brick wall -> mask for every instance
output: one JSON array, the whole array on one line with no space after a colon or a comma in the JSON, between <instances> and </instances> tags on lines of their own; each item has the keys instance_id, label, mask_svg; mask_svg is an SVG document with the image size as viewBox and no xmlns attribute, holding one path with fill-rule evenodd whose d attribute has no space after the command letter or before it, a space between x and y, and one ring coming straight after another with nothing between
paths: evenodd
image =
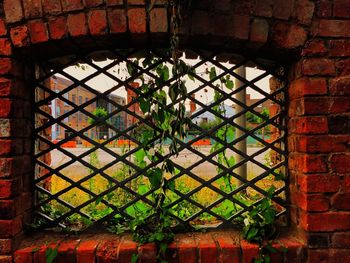
<instances>
[{"instance_id":1,"label":"brick wall","mask_svg":"<svg viewBox=\"0 0 350 263\"><path fill-rule=\"evenodd\" d=\"M288 112L289 118L288 134L292 229L307 248L307 259L300 258L302 253L289 256L289 261L310 262L321 262L350 261L350 65L350 2L345 0L266 0L262 1L242 0L201 1L197 0L190 14L184 17L181 39L182 44L206 48L224 48L266 55L272 58L283 58L290 65L289 74L290 79ZM152 45L163 46L168 44L169 14L164 4L165 0L158 0L154 9L147 14L144 0L3 0L0 5L0 52L0 262L12 262L12 255L22 236L24 223L30 220L30 209L32 202L30 183L33 177L33 165L31 161L31 134L32 126L31 117L32 95L28 84L33 76L33 67L22 62L21 56L28 54L43 58L54 55L65 55L71 46L69 38L90 46L92 40L101 40L105 43L120 43L121 47L127 45ZM232 262L213 252L212 246L180 236L177 243L178 258L176 262L190 262L192 250L198 251L192 262L207 255L215 255L219 262ZM99 256L87 249L91 245L86 240L86 245L66 246L78 253L87 250L83 256L91 261ZM248 262L243 253L249 253L251 246L246 243L240 250L240 260ZM66 47L56 49L52 43ZM232 252L233 241L228 246ZM152 251L151 246L144 251Z\"/></svg>"}]
</instances>

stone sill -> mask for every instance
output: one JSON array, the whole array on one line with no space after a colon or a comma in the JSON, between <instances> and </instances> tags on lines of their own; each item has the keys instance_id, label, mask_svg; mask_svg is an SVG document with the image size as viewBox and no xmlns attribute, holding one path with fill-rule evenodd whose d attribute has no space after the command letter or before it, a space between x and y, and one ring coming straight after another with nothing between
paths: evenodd
<instances>
[{"instance_id":1,"label":"stone sill","mask_svg":"<svg viewBox=\"0 0 350 263\"><path fill-rule=\"evenodd\" d=\"M117 235L101 233L99 234L65 235L41 233L24 239L14 254L14 263L37 263L45 262L45 250L50 247L58 249L58 255L54 262L75 262L79 263L108 262L121 262L130 263L132 255L136 253L139 255L140 262L156 262L156 253L154 244L148 244L138 247L129 234ZM241 239L238 232L230 230L228 231L218 231L203 233L177 234L174 241L169 247L167 254L167 258L169 263L173 262L182 263L206 262L211 263L216 262L225 263L252 262L253 258L257 256L258 252L258 246ZM292 235L287 233L275 240L274 247L279 248L283 246L287 248L287 252L281 252L272 255L272 262L305 262L305 246Z\"/></svg>"}]
</instances>

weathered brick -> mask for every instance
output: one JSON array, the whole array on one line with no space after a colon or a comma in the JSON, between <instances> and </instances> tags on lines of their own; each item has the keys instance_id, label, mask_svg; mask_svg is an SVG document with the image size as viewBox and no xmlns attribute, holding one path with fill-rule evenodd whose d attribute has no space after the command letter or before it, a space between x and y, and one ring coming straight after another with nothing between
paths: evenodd
<instances>
[{"instance_id":1,"label":"weathered brick","mask_svg":"<svg viewBox=\"0 0 350 263\"><path fill-rule=\"evenodd\" d=\"M254 14L258 16L265 17L270 17L272 16L273 6L273 0L265 0L267 1L259 2L259 4L255 5Z\"/></svg>"},{"instance_id":2,"label":"weathered brick","mask_svg":"<svg viewBox=\"0 0 350 263\"><path fill-rule=\"evenodd\" d=\"M249 243L249 242L245 240L241 240L240 244L242 253L242 262L254 262L254 258L255 260L258 256L259 252L259 247L257 244Z\"/></svg>"},{"instance_id":3,"label":"weathered brick","mask_svg":"<svg viewBox=\"0 0 350 263\"><path fill-rule=\"evenodd\" d=\"M91 240L86 240L79 243L81 244L78 245L76 253L77 263L83 263L94 262L95 253L96 249L99 244L100 241L98 240L95 239Z\"/></svg>"},{"instance_id":4,"label":"weathered brick","mask_svg":"<svg viewBox=\"0 0 350 263\"><path fill-rule=\"evenodd\" d=\"M287 20L289 19L293 11L294 1L292 0L276 0L275 2L274 0L273 11L273 17L276 18L280 19Z\"/></svg>"},{"instance_id":5,"label":"weathered brick","mask_svg":"<svg viewBox=\"0 0 350 263\"><path fill-rule=\"evenodd\" d=\"M215 262L218 256L218 250L216 246L216 244L210 233L206 233L204 234L200 234L196 235L196 240L199 252L199 256L200 260L199 261L204 263L204 262L208 263L213 262Z\"/></svg>"},{"instance_id":6,"label":"weathered brick","mask_svg":"<svg viewBox=\"0 0 350 263\"><path fill-rule=\"evenodd\" d=\"M107 33L108 29L107 22L106 11L104 10L93 10L89 12L88 17L88 22L90 33L93 35L103 35Z\"/></svg>"},{"instance_id":7,"label":"weathered brick","mask_svg":"<svg viewBox=\"0 0 350 263\"><path fill-rule=\"evenodd\" d=\"M326 79L322 78L301 78L296 80L291 83L288 92L289 90L289 97L291 100L302 97L308 95L322 95L327 94L327 83Z\"/></svg>"},{"instance_id":8,"label":"weathered brick","mask_svg":"<svg viewBox=\"0 0 350 263\"><path fill-rule=\"evenodd\" d=\"M76 14L72 14L68 16L67 23L68 27L68 31L71 36L82 36L87 34L87 27L85 15L84 13L80 13Z\"/></svg>"},{"instance_id":9,"label":"weathered brick","mask_svg":"<svg viewBox=\"0 0 350 263\"><path fill-rule=\"evenodd\" d=\"M119 5L123 5L123 0L106 0L107 6Z\"/></svg>"},{"instance_id":10,"label":"weathered brick","mask_svg":"<svg viewBox=\"0 0 350 263\"><path fill-rule=\"evenodd\" d=\"M296 22L304 25L308 25L311 23L312 19L314 13L315 5L312 1L306 0L297 0L295 5L293 17L296 21Z\"/></svg>"},{"instance_id":11,"label":"weathered brick","mask_svg":"<svg viewBox=\"0 0 350 263\"><path fill-rule=\"evenodd\" d=\"M215 233L214 232L213 237L215 241L218 245L219 256L218 257L218 262L226 263L227 262L239 262L240 258L240 247L237 241L233 239L229 233L221 232L223 233Z\"/></svg>"},{"instance_id":12,"label":"weathered brick","mask_svg":"<svg viewBox=\"0 0 350 263\"><path fill-rule=\"evenodd\" d=\"M62 1L52 0L42 0L43 8L44 12L48 14L57 14L61 12L62 11L61 2Z\"/></svg>"},{"instance_id":13,"label":"weathered brick","mask_svg":"<svg viewBox=\"0 0 350 263\"><path fill-rule=\"evenodd\" d=\"M295 141L296 141L296 148L295 150L299 152L318 153L344 152L345 152L350 144L350 136L344 135L337 136L327 135L314 135L312 136L298 136Z\"/></svg>"},{"instance_id":14,"label":"weathered brick","mask_svg":"<svg viewBox=\"0 0 350 263\"><path fill-rule=\"evenodd\" d=\"M84 6L83 5L82 0L61 0L63 11L74 11L83 9Z\"/></svg>"},{"instance_id":15,"label":"weathered brick","mask_svg":"<svg viewBox=\"0 0 350 263\"><path fill-rule=\"evenodd\" d=\"M18 217L17 218L9 220L0 220L0 236L3 238L9 238L14 236L22 231L22 224L21 219L22 218Z\"/></svg>"},{"instance_id":16,"label":"weathered brick","mask_svg":"<svg viewBox=\"0 0 350 263\"><path fill-rule=\"evenodd\" d=\"M298 179L298 183L301 191L309 193L328 193L336 192L339 190L340 186L340 178L341 177L332 175L326 174L310 174L306 175L299 175Z\"/></svg>"},{"instance_id":17,"label":"weathered brick","mask_svg":"<svg viewBox=\"0 0 350 263\"><path fill-rule=\"evenodd\" d=\"M131 33L145 33L146 31L146 12L144 8L130 8L132 9L128 9L128 15L129 29Z\"/></svg>"},{"instance_id":18,"label":"weathered brick","mask_svg":"<svg viewBox=\"0 0 350 263\"><path fill-rule=\"evenodd\" d=\"M118 260L118 247L120 243L120 240L116 239L111 240L101 241L101 242L98 247L96 252L96 256L97 262L117 262Z\"/></svg>"},{"instance_id":19,"label":"weathered brick","mask_svg":"<svg viewBox=\"0 0 350 263\"><path fill-rule=\"evenodd\" d=\"M350 74L350 59L342 59L338 61L337 60L335 64L336 68L337 75L340 77L341 76L349 76Z\"/></svg>"},{"instance_id":20,"label":"weathered brick","mask_svg":"<svg viewBox=\"0 0 350 263\"><path fill-rule=\"evenodd\" d=\"M350 246L350 233L346 232L342 232L338 233L334 233L331 240L332 244L332 247L339 248L349 248Z\"/></svg>"},{"instance_id":21,"label":"weathered brick","mask_svg":"<svg viewBox=\"0 0 350 263\"><path fill-rule=\"evenodd\" d=\"M7 33L7 28L3 19L1 17L0 20L0 36L5 36Z\"/></svg>"},{"instance_id":22,"label":"weathered brick","mask_svg":"<svg viewBox=\"0 0 350 263\"><path fill-rule=\"evenodd\" d=\"M51 39L59 39L64 38L67 34L67 20L65 16L59 16L61 17L56 17L49 19L48 24L49 22L49 27L50 35Z\"/></svg>"},{"instance_id":23,"label":"weathered brick","mask_svg":"<svg viewBox=\"0 0 350 263\"><path fill-rule=\"evenodd\" d=\"M324 173L328 172L327 161L327 157L326 155L314 154L290 154L289 157L289 165L291 170L303 173Z\"/></svg>"},{"instance_id":24,"label":"weathered brick","mask_svg":"<svg viewBox=\"0 0 350 263\"><path fill-rule=\"evenodd\" d=\"M266 43L268 37L269 31L269 25L266 19L254 19L251 26L250 37L250 41L254 42L255 43L261 44L261 45Z\"/></svg>"},{"instance_id":25,"label":"weathered brick","mask_svg":"<svg viewBox=\"0 0 350 263\"><path fill-rule=\"evenodd\" d=\"M312 30L312 34L315 35L325 37L350 37L350 21L348 20L332 20L320 19L315 25Z\"/></svg>"},{"instance_id":26,"label":"weathered brick","mask_svg":"<svg viewBox=\"0 0 350 263\"><path fill-rule=\"evenodd\" d=\"M234 15L233 18L233 29L232 27L233 32L233 36L235 39L244 40L248 40L249 36L250 26L250 17L247 15Z\"/></svg>"},{"instance_id":27,"label":"weathered brick","mask_svg":"<svg viewBox=\"0 0 350 263\"><path fill-rule=\"evenodd\" d=\"M337 97L332 99L330 103L329 113L334 114L341 113L345 113L350 112L350 96L346 97L345 96L343 97Z\"/></svg>"},{"instance_id":28,"label":"weathered brick","mask_svg":"<svg viewBox=\"0 0 350 263\"><path fill-rule=\"evenodd\" d=\"M312 40L306 43L303 49L302 54L305 56L321 56L326 54L327 52L328 51L324 40L320 39L315 39L317 40Z\"/></svg>"},{"instance_id":29,"label":"weathered brick","mask_svg":"<svg viewBox=\"0 0 350 263\"><path fill-rule=\"evenodd\" d=\"M348 115L333 115L328 118L329 132L332 134L350 134L350 116Z\"/></svg>"},{"instance_id":30,"label":"weathered brick","mask_svg":"<svg viewBox=\"0 0 350 263\"><path fill-rule=\"evenodd\" d=\"M179 252L179 263L183 263L192 262L190 263L198 262L197 255L197 246L194 237L191 235L179 234L178 236L177 234L175 241L177 242L179 249L178 254Z\"/></svg>"},{"instance_id":31,"label":"weathered brick","mask_svg":"<svg viewBox=\"0 0 350 263\"><path fill-rule=\"evenodd\" d=\"M103 4L103 0L85 0L85 6L88 7L95 7L100 5Z\"/></svg>"},{"instance_id":32,"label":"weathered brick","mask_svg":"<svg viewBox=\"0 0 350 263\"><path fill-rule=\"evenodd\" d=\"M0 262L3 263L13 263L13 259L12 255L0 255Z\"/></svg>"},{"instance_id":33,"label":"weathered brick","mask_svg":"<svg viewBox=\"0 0 350 263\"><path fill-rule=\"evenodd\" d=\"M127 24L125 11L121 9L109 9L108 12L108 20L109 28L111 33L125 33L127 30Z\"/></svg>"},{"instance_id":34,"label":"weathered brick","mask_svg":"<svg viewBox=\"0 0 350 263\"><path fill-rule=\"evenodd\" d=\"M332 16L332 2L328 0L320 0L316 2L316 8L315 13L317 17L324 18Z\"/></svg>"},{"instance_id":35,"label":"weathered brick","mask_svg":"<svg viewBox=\"0 0 350 263\"><path fill-rule=\"evenodd\" d=\"M335 64L333 60L324 58L307 58L309 59L304 59L302 62L302 69L304 74L307 75L334 75L335 73Z\"/></svg>"},{"instance_id":36,"label":"weathered brick","mask_svg":"<svg viewBox=\"0 0 350 263\"><path fill-rule=\"evenodd\" d=\"M24 9L24 13L26 18L36 18L41 16L42 14L42 5L41 0L22 0Z\"/></svg>"},{"instance_id":37,"label":"weathered brick","mask_svg":"<svg viewBox=\"0 0 350 263\"><path fill-rule=\"evenodd\" d=\"M11 28L11 29L10 33L12 42L14 46L19 47L28 46L30 43L29 35L29 31L27 26L16 26L18 27Z\"/></svg>"},{"instance_id":38,"label":"weathered brick","mask_svg":"<svg viewBox=\"0 0 350 263\"><path fill-rule=\"evenodd\" d=\"M14 263L20 263L33 262L34 258L34 253L32 252L36 250L36 247L34 246L32 247L28 247L16 250L14 254Z\"/></svg>"},{"instance_id":39,"label":"weathered brick","mask_svg":"<svg viewBox=\"0 0 350 263\"><path fill-rule=\"evenodd\" d=\"M55 262L60 263L71 262L75 262L76 256L75 251L80 241L81 240L74 240L66 239L60 243L57 249L58 253L58 255L56 259L55 258Z\"/></svg>"},{"instance_id":40,"label":"weathered brick","mask_svg":"<svg viewBox=\"0 0 350 263\"><path fill-rule=\"evenodd\" d=\"M153 32L160 32L160 33L169 31L168 30L168 26L167 11L165 8L155 8L151 10L150 15L150 31Z\"/></svg>"},{"instance_id":41,"label":"weathered brick","mask_svg":"<svg viewBox=\"0 0 350 263\"><path fill-rule=\"evenodd\" d=\"M282 22L278 22L273 26L272 35L273 40L278 46L290 49L291 48L295 48L303 46L306 41L307 37L307 33L305 29L303 27L293 24L286 23Z\"/></svg>"},{"instance_id":42,"label":"weathered brick","mask_svg":"<svg viewBox=\"0 0 350 263\"><path fill-rule=\"evenodd\" d=\"M332 95L336 95L340 96L345 95L350 95L350 77L344 76L346 77L342 77L334 79L331 81L330 90L330 94Z\"/></svg>"},{"instance_id":43,"label":"weathered brick","mask_svg":"<svg viewBox=\"0 0 350 263\"><path fill-rule=\"evenodd\" d=\"M293 204L297 205L302 209L306 211L313 212L321 212L328 211L330 207L330 202L328 198L322 194L307 194L300 192L292 192L291 195L291 200Z\"/></svg>"},{"instance_id":44,"label":"weathered brick","mask_svg":"<svg viewBox=\"0 0 350 263\"><path fill-rule=\"evenodd\" d=\"M350 18L350 2L346 0L334 0L333 11L334 16L337 17L346 18Z\"/></svg>"},{"instance_id":45,"label":"weathered brick","mask_svg":"<svg viewBox=\"0 0 350 263\"><path fill-rule=\"evenodd\" d=\"M330 232L335 231L350 230L350 212L332 212L314 213L310 214L305 212L301 212L301 224L304 229L308 231L315 231Z\"/></svg>"},{"instance_id":46,"label":"weathered brick","mask_svg":"<svg viewBox=\"0 0 350 263\"><path fill-rule=\"evenodd\" d=\"M127 3L131 5L144 5L145 4L145 0L127 0Z\"/></svg>"},{"instance_id":47,"label":"weathered brick","mask_svg":"<svg viewBox=\"0 0 350 263\"><path fill-rule=\"evenodd\" d=\"M121 244L119 252L119 262L123 263L127 263L132 261L131 260L133 254L137 254L137 243L136 243L129 237L125 237L121 242Z\"/></svg>"},{"instance_id":48,"label":"weathered brick","mask_svg":"<svg viewBox=\"0 0 350 263\"><path fill-rule=\"evenodd\" d=\"M8 23L12 23L20 21L23 19L23 12L22 7L21 0L4 0L3 3L3 7L5 12L6 20Z\"/></svg>"},{"instance_id":49,"label":"weathered brick","mask_svg":"<svg viewBox=\"0 0 350 263\"><path fill-rule=\"evenodd\" d=\"M337 57L350 56L350 40L340 40L336 39L338 40L330 40L329 43L330 50L329 54L332 56Z\"/></svg>"},{"instance_id":50,"label":"weathered brick","mask_svg":"<svg viewBox=\"0 0 350 263\"><path fill-rule=\"evenodd\" d=\"M350 173L350 154L335 154L331 156L330 161L331 168L333 172L340 173Z\"/></svg>"},{"instance_id":51,"label":"weathered brick","mask_svg":"<svg viewBox=\"0 0 350 263\"><path fill-rule=\"evenodd\" d=\"M7 38L0 38L0 55L4 56L8 56L12 54L12 49L10 40Z\"/></svg>"},{"instance_id":52,"label":"weathered brick","mask_svg":"<svg viewBox=\"0 0 350 263\"><path fill-rule=\"evenodd\" d=\"M331 241L330 234L326 233L307 233L307 239L308 247L311 248L326 248L330 246Z\"/></svg>"},{"instance_id":53,"label":"weathered brick","mask_svg":"<svg viewBox=\"0 0 350 263\"><path fill-rule=\"evenodd\" d=\"M340 210L350 210L350 201L349 203L350 197L350 193L336 193L332 198L332 208L334 208Z\"/></svg>"},{"instance_id":54,"label":"weathered brick","mask_svg":"<svg viewBox=\"0 0 350 263\"><path fill-rule=\"evenodd\" d=\"M30 35L31 41L33 44L38 43L45 42L49 39L48 34L47 26L46 23L41 20L33 20L35 21L30 21L28 24Z\"/></svg>"},{"instance_id":55,"label":"weathered brick","mask_svg":"<svg viewBox=\"0 0 350 263\"><path fill-rule=\"evenodd\" d=\"M328 126L327 117L323 116L307 116L303 117L297 117L293 118L289 121L288 126L290 133L297 134L324 134L328 133Z\"/></svg>"}]
</instances>

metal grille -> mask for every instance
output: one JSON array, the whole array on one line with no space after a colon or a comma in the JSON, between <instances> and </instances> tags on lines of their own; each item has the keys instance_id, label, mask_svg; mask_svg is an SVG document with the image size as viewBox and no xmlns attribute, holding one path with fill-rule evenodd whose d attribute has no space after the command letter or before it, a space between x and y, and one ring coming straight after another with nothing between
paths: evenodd
<instances>
[{"instance_id":1,"label":"metal grille","mask_svg":"<svg viewBox=\"0 0 350 263\"><path fill-rule=\"evenodd\" d=\"M141 91L142 80L157 83L150 92L168 91L168 87L176 80L171 71L172 58L168 51L161 49L110 49L86 54L77 54L44 62L38 63L35 87L36 106L35 121L35 153L36 171L35 184L36 198L35 211L37 216L36 223L46 227L57 227L80 229L98 225L120 225L144 214L155 205L147 177L147 170L158 166L169 155L167 138L157 137L150 142L156 149L162 138L164 147L162 152L156 152L159 160L155 163L137 159L143 144L140 134L160 131L152 121L151 115L143 113L139 106L148 94ZM189 77L183 76L188 86L186 101L187 116L193 121L187 126L187 136L177 139L179 147L179 156L171 156L176 168L176 174L167 177L176 187L168 193L167 205L170 209L174 227L196 228L201 227L231 227L236 225L243 213L249 210L264 197L273 193L271 198L281 219L287 214L286 203L286 191L285 108L286 86L284 68L276 62L228 53L197 50L184 50L181 59L193 67ZM157 68L161 65L169 67L169 76L160 83ZM167 98L167 105L172 106L178 104ZM241 74L244 67L247 76ZM244 126L238 120L246 122Z\"/></svg>"}]
</instances>

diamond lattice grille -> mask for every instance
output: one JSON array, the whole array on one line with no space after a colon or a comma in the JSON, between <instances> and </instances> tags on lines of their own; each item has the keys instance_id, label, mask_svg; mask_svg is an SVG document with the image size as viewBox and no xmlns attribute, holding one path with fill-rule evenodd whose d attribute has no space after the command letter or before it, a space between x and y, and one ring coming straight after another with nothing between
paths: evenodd
<instances>
[{"instance_id":1,"label":"diamond lattice grille","mask_svg":"<svg viewBox=\"0 0 350 263\"><path fill-rule=\"evenodd\" d=\"M45 226L79 229L99 224L122 224L137 217L147 214L147 210L155 206L152 189L147 178L147 170L158 167L168 157L174 162L176 173L166 177L175 186L168 194L166 205L170 209L174 227L229 227L237 224L241 216L264 197L273 193L271 198L281 218L286 214L285 101L285 79L283 67L274 62L227 53L217 53L199 50L185 50L180 58L191 67L191 72L183 77L187 84L187 92L175 101L169 100L169 87L176 81L172 71L172 57L167 51L160 49L141 50L135 49L102 51L66 57L38 63L35 90L36 105L35 122L36 135L35 144L36 174L35 182L37 222ZM170 138L162 138L160 127L155 125L151 115L144 110L144 100L152 94L166 92L167 105L176 107L181 100L185 100L186 110L189 119L186 136L177 139L179 155L169 154ZM152 135L152 140L146 143L155 148L156 163L141 157L146 134ZM167 67L166 76L159 76L159 67ZM144 90L142 83L154 83L152 89ZM159 150L160 142L164 147Z\"/></svg>"}]
</instances>

